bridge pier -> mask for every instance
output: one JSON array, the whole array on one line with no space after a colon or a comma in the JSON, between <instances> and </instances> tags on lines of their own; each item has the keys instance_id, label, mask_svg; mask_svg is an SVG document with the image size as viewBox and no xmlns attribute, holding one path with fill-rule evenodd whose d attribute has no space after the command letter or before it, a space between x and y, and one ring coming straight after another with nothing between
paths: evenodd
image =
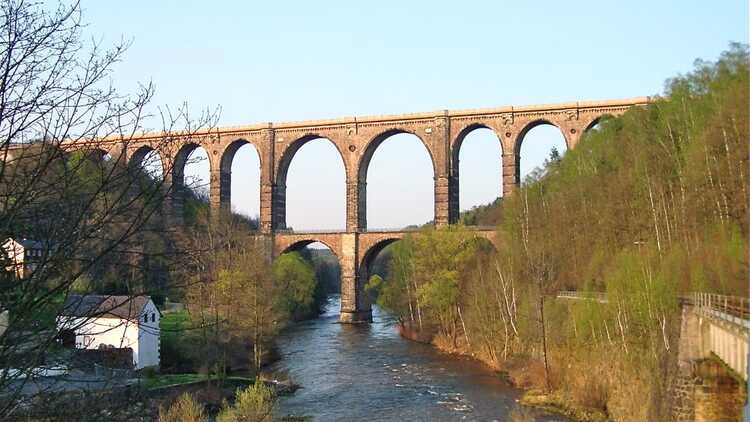
<instances>
[{"instance_id":1,"label":"bridge pier","mask_svg":"<svg viewBox=\"0 0 750 422\"><path fill-rule=\"evenodd\" d=\"M502 154L502 183L503 197L509 196L517 187L520 183L520 154L514 152Z\"/></svg>"}]
</instances>

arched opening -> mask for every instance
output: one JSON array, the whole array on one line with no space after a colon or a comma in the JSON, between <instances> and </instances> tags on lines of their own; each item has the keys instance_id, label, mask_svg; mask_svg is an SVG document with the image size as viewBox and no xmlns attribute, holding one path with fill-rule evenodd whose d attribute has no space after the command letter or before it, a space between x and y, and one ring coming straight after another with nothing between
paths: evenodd
<instances>
[{"instance_id":1,"label":"arched opening","mask_svg":"<svg viewBox=\"0 0 750 422\"><path fill-rule=\"evenodd\" d=\"M604 114L597 117L590 122L587 126L584 131L584 135L587 133L600 131L603 127L606 121L614 117L610 114Z\"/></svg>"},{"instance_id":2,"label":"arched opening","mask_svg":"<svg viewBox=\"0 0 750 422\"><path fill-rule=\"evenodd\" d=\"M396 238L388 238L380 241L369 248L364 254L359 266L359 271L358 278L361 285L360 291L362 291L364 300L368 302L368 305L377 303L378 296L383 290L391 275L391 261L393 257L393 245L402 239ZM377 317L378 312L376 307L374 314ZM364 307L369 309L369 306Z\"/></svg>"},{"instance_id":3,"label":"arched opening","mask_svg":"<svg viewBox=\"0 0 750 422\"><path fill-rule=\"evenodd\" d=\"M285 226L297 231L314 230L338 230L342 231L346 229L346 169L342 155L333 142L328 139L317 136L308 136L298 140L288 147L283 156L277 176L277 190L283 202L276 204L278 211L284 218Z\"/></svg>"},{"instance_id":4,"label":"arched opening","mask_svg":"<svg viewBox=\"0 0 750 422\"><path fill-rule=\"evenodd\" d=\"M134 152L130 159L129 167L142 170L145 174L154 180L162 180L164 171L163 164L160 154L154 149L148 146L142 146Z\"/></svg>"},{"instance_id":5,"label":"arched opening","mask_svg":"<svg viewBox=\"0 0 750 422\"><path fill-rule=\"evenodd\" d=\"M498 219L485 216L483 211L491 209L485 205L494 204L502 195L502 145L494 131L481 125L475 125L469 127L460 134L452 150L452 170L454 189L458 188L458 195L452 192L452 200L458 200L457 209L461 214L460 221L467 225L495 225Z\"/></svg>"},{"instance_id":6,"label":"arched opening","mask_svg":"<svg viewBox=\"0 0 750 422\"><path fill-rule=\"evenodd\" d=\"M317 240L311 239L294 243L285 249L274 262L273 270L275 282L283 289L296 289L296 291L309 293L311 301L309 305L303 305L305 312L300 313L295 317L299 319L309 317L322 313L326 316L337 317L340 309L341 273L339 258L329 246ZM309 283L310 270L314 279L314 285L311 289ZM302 294L303 299L308 295Z\"/></svg>"},{"instance_id":7,"label":"arched opening","mask_svg":"<svg viewBox=\"0 0 750 422\"><path fill-rule=\"evenodd\" d=\"M488 256L497 253L497 249L494 243L489 239L479 234L470 238L465 242L465 247L470 248L474 251L475 258L479 258L480 255L484 256Z\"/></svg>"},{"instance_id":8,"label":"arched opening","mask_svg":"<svg viewBox=\"0 0 750 422\"><path fill-rule=\"evenodd\" d=\"M418 226L433 221L435 217L434 194L434 181L435 173L433 160L429 151L420 138L413 134L400 131L391 131L376 137L368 146L359 165L359 224L361 229L400 229L410 226Z\"/></svg>"},{"instance_id":9,"label":"arched opening","mask_svg":"<svg viewBox=\"0 0 750 422\"><path fill-rule=\"evenodd\" d=\"M197 198L204 202L208 202L210 191L210 174L211 170L208 155L205 149L199 145L190 143L182 146L176 156L173 171L173 182L176 187L189 189Z\"/></svg>"},{"instance_id":10,"label":"arched opening","mask_svg":"<svg viewBox=\"0 0 750 422\"><path fill-rule=\"evenodd\" d=\"M520 182L524 183L528 180L532 180L537 179L545 174L545 166L549 163L560 159L567 149L567 145L566 140L561 131L558 127L547 121L540 120L532 123L526 127L519 137L519 144L517 147L520 157Z\"/></svg>"},{"instance_id":11,"label":"arched opening","mask_svg":"<svg viewBox=\"0 0 750 422\"><path fill-rule=\"evenodd\" d=\"M237 140L228 146L222 158L221 165L221 202L229 205L232 212L249 218L257 224L259 219L260 211L260 157L256 148L245 140Z\"/></svg>"},{"instance_id":12,"label":"arched opening","mask_svg":"<svg viewBox=\"0 0 750 422\"><path fill-rule=\"evenodd\" d=\"M105 150L98 148L90 148L92 149L83 150L82 152L88 160L94 163L100 164L109 162L112 160L112 156Z\"/></svg>"},{"instance_id":13,"label":"arched opening","mask_svg":"<svg viewBox=\"0 0 750 422\"><path fill-rule=\"evenodd\" d=\"M105 150L94 147L92 148L85 148L71 151L65 154L65 158L69 167L74 168L81 166L87 166L91 168L101 168L99 169L107 168L111 162L112 156Z\"/></svg>"}]
</instances>

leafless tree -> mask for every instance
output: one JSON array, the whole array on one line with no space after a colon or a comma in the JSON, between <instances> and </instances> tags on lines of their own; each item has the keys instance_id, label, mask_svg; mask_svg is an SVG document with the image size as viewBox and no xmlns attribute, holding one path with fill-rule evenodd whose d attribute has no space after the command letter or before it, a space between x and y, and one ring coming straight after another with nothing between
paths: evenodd
<instances>
[{"instance_id":1,"label":"leafless tree","mask_svg":"<svg viewBox=\"0 0 750 422\"><path fill-rule=\"evenodd\" d=\"M50 362L50 353L56 346L57 333L47 322L59 312L63 300L93 269L106 261L137 268L149 252L145 240L164 227L153 224L154 216L163 214L165 200L170 197L170 162L162 162L162 177L154 177L128 163L126 151L132 148L148 122L161 122L160 134L149 146L155 150L169 150L176 134L189 137L194 131L212 125L216 115L205 111L194 120L188 114L186 106L173 110L148 110L154 91L152 84L140 85L134 94L121 94L112 86L113 68L122 58L129 44L126 40L104 49L98 42L84 42L81 9L78 3L60 5L51 12L46 5L20 0L1 0L0 5L0 223L0 241L10 238L33 238L41 244L34 270L29 277L16 277L12 262L4 262L0 278L0 309L10 312L8 327L0 337L0 421L22 406L25 389L35 370ZM144 286L133 278L125 281L127 295L142 294Z\"/></svg>"}]
</instances>

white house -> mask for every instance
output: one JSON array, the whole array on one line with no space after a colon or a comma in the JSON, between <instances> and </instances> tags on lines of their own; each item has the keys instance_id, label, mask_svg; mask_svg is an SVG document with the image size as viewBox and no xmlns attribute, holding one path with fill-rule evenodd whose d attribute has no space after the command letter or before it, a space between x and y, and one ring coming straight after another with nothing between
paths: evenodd
<instances>
[{"instance_id":1,"label":"white house","mask_svg":"<svg viewBox=\"0 0 750 422\"><path fill-rule=\"evenodd\" d=\"M37 263L42 259L43 251L43 246L42 242L26 239L21 239L17 240L12 238L8 238L1 244L6 260L6 271L10 271L14 272L17 278L22 279L29 277L36 268Z\"/></svg>"},{"instance_id":2,"label":"white house","mask_svg":"<svg viewBox=\"0 0 750 422\"><path fill-rule=\"evenodd\" d=\"M57 327L61 334L69 333L71 339L75 338L75 347L83 349L96 349L104 347L129 348L133 349L133 362L135 369L159 366L160 362L159 348L160 336L159 326L161 314L149 296L70 295L57 318Z\"/></svg>"}]
</instances>

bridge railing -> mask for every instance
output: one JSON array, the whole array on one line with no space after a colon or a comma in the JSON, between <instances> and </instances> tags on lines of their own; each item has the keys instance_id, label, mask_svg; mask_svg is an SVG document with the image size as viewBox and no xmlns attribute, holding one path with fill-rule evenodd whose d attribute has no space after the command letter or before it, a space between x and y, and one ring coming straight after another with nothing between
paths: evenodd
<instances>
[{"instance_id":1,"label":"bridge railing","mask_svg":"<svg viewBox=\"0 0 750 422\"><path fill-rule=\"evenodd\" d=\"M285 228L283 229L274 229L274 232L281 234L309 234L307 233L314 234L333 234L345 232L345 229L299 229Z\"/></svg>"},{"instance_id":2,"label":"bridge railing","mask_svg":"<svg viewBox=\"0 0 750 422\"><path fill-rule=\"evenodd\" d=\"M684 302L691 304L697 307L700 312L708 316L716 318L736 324L744 327L750 329L750 299L744 297L720 295L717 294L696 292L691 295L682 298Z\"/></svg>"},{"instance_id":3,"label":"bridge railing","mask_svg":"<svg viewBox=\"0 0 750 422\"><path fill-rule=\"evenodd\" d=\"M292 234L333 234L346 232L346 229L301 229L286 228L282 229L275 229L275 233ZM410 227L379 227L363 229L358 232L362 233L377 233L410 232L417 232L422 230L422 227L408 226ZM478 231L492 231L496 230L496 226L466 226L466 229Z\"/></svg>"},{"instance_id":4,"label":"bridge railing","mask_svg":"<svg viewBox=\"0 0 750 422\"><path fill-rule=\"evenodd\" d=\"M598 302L605 303L608 301L606 293L600 292L592 292L570 291L559 291L556 297L563 299L586 300L593 300Z\"/></svg>"}]
</instances>

